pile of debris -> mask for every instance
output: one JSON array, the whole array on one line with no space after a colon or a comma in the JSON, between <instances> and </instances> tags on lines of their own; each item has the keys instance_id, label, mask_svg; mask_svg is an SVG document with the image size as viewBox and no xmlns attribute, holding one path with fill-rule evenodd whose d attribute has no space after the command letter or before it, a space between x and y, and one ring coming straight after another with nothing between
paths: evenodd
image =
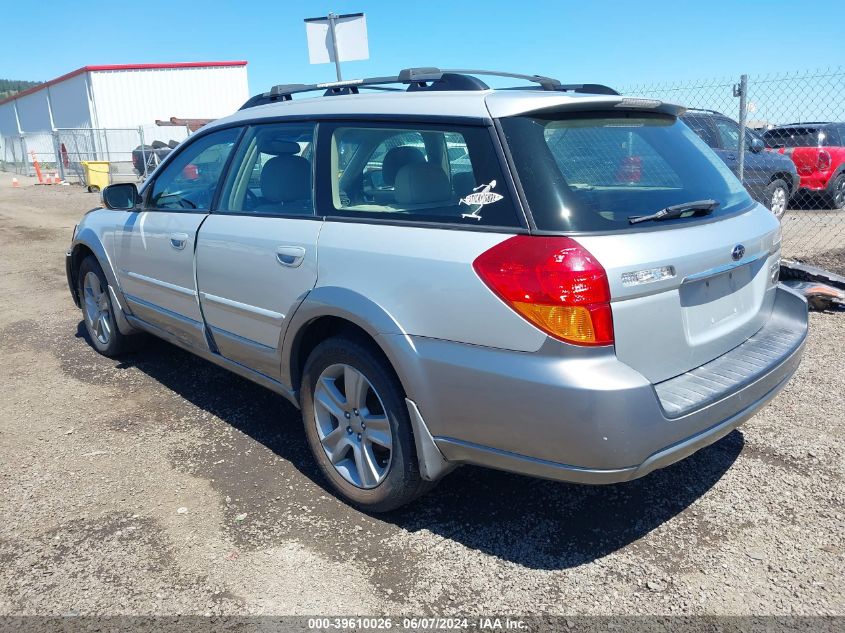
<instances>
[{"instance_id":1,"label":"pile of debris","mask_svg":"<svg viewBox=\"0 0 845 633\"><path fill-rule=\"evenodd\" d=\"M781 263L780 276L783 283L805 296L811 310L823 311L828 310L840 310L845 308L845 277L824 269L793 261L785 260Z\"/></svg>"}]
</instances>

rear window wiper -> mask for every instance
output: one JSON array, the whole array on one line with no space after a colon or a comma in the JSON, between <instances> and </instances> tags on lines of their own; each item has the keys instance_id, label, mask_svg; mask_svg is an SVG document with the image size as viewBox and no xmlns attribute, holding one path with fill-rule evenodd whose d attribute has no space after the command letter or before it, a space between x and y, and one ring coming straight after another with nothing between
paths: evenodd
<instances>
[{"instance_id":1,"label":"rear window wiper","mask_svg":"<svg viewBox=\"0 0 845 633\"><path fill-rule=\"evenodd\" d=\"M657 221L687 217L691 215L708 215L720 205L720 202L712 199L707 199L683 203L667 207L652 214L641 216L629 216L628 220L630 224L635 224L650 221Z\"/></svg>"}]
</instances>

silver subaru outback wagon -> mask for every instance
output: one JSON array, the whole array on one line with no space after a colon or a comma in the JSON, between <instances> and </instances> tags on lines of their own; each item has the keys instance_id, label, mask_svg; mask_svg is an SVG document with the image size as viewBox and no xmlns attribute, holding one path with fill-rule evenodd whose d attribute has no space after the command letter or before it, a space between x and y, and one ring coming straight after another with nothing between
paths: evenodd
<instances>
[{"instance_id":1,"label":"silver subaru outback wagon","mask_svg":"<svg viewBox=\"0 0 845 633\"><path fill-rule=\"evenodd\" d=\"M566 86L546 77L521 77L539 84L535 89L492 90L472 72L409 69L394 77L316 86L280 86L249 101L238 113L205 127L169 155L138 191L131 183L105 188L102 208L90 211L76 228L66 261L69 286L95 350L117 357L151 333L279 393L301 408L306 437L325 479L343 498L367 511L387 511L409 502L458 465L474 464L563 481L604 484L632 480L683 458L729 433L775 396L797 368L808 329L805 300L778 283L781 228L769 210L754 202L719 158L678 118L684 108L654 100L626 98L600 85ZM367 92L368 86L388 83L405 88ZM316 98L292 97L308 90L326 91Z\"/></svg>"}]
</instances>

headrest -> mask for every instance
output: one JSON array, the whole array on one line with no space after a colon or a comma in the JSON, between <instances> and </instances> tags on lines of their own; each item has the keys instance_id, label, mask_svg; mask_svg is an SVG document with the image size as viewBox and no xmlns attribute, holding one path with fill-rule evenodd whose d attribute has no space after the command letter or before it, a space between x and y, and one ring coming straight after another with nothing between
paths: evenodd
<instances>
[{"instance_id":1,"label":"headrest","mask_svg":"<svg viewBox=\"0 0 845 633\"><path fill-rule=\"evenodd\" d=\"M401 167L411 164L425 163L425 157L422 151L414 147L407 146L393 147L387 152L383 160L382 167L382 176L385 184L389 186L394 186L396 177Z\"/></svg>"},{"instance_id":2,"label":"headrest","mask_svg":"<svg viewBox=\"0 0 845 633\"><path fill-rule=\"evenodd\" d=\"M311 165L308 160L300 156L288 154L275 157L267 161L263 166L260 177L260 184L263 197L274 202L287 202L295 200L306 200L311 198Z\"/></svg>"},{"instance_id":3,"label":"headrest","mask_svg":"<svg viewBox=\"0 0 845 633\"><path fill-rule=\"evenodd\" d=\"M399 204L420 204L449 201L452 197L450 183L447 175L439 166L427 163L409 164L400 168L396 176L394 192L395 202Z\"/></svg>"},{"instance_id":4,"label":"headrest","mask_svg":"<svg viewBox=\"0 0 845 633\"><path fill-rule=\"evenodd\" d=\"M297 154L301 151L299 144L293 141L268 137L259 139L258 148L261 153L277 156L284 155Z\"/></svg>"}]
</instances>

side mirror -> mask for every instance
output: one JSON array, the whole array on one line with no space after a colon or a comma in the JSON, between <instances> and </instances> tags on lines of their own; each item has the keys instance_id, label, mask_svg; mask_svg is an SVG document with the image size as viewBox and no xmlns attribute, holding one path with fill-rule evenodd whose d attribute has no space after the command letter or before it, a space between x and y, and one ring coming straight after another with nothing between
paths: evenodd
<instances>
[{"instance_id":1,"label":"side mirror","mask_svg":"<svg viewBox=\"0 0 845 633\"><path fill-rule=\"evenodd\" d=\"M102 200L106 208L114 210L123 210L127 211L134 210L140 202L140 197L135 183L119 183L107 186L102 191Z\"/></svg>"},{"instance_id":2,"label":"side mirror","mask_svg":"<svg viewBox=\"0 0 845 633\"><path fill-rule=\"evenodd\" d=\"M765 147L764 143L761 139L754 137L751 141L749 148L752 153L759 153L763 151Z\"/></svg>"}]
</instances>

